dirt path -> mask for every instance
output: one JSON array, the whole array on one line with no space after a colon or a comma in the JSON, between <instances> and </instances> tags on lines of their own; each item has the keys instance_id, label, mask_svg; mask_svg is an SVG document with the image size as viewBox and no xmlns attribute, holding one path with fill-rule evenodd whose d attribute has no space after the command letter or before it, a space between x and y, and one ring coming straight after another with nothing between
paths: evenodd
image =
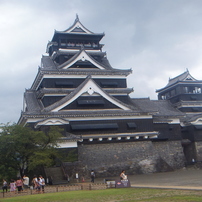
<instances>
[{"instance_id":1,"label":"dirt path","mask_svg":"<svg viewBox=\"0 0 202 202\"><path fill-rule=\"evenodd\" d=\"M192 168L188 169L183 169L171 172L157 173L148 174L134 175L128 175L128 179L130 180L132 186L137 187L149 187L154 188L152 187L161 188L176 188L193 189L202 190L202 169L199 169ZM102 182L105 180L102 178L98 178L100 179L95 179L95 182ZM116 178L111 178L114 179L118 179Z\"/></svg>"}]
</instances>

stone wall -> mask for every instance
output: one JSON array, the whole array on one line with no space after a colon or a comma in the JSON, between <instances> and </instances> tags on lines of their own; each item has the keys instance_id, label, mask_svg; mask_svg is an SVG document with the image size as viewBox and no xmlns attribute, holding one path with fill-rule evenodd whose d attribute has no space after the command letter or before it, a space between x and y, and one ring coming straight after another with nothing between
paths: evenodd
<instances>
[{"instance_id":1,"label":"stone wall","mask_svg":"<svg viewBox=\"0 0 202 202\"><path fill-rule=\"evenodd\" d=\"M169 171L177 169L184 167L185 158L181 144L181 141L168 141L162 142L141 141L137 142L110 143L102 144L84 144L79 145L78 150L79 161L88 174L91 169L94 169L97 177L102 177L119 176L121 170L126 170L127 174L134 174L149 173Z\"/></svg>"},{"instance_id":2,"label":"stone wall","mask_svg":"<svg viewBox=\"0 0 202 202\"><path fill-rule=\"evenodd\" d=\"M201 163L202 159L202 142L195 142L196 156L195 162L196 160L197 162L200 161Z\"/></svg>"}]
</instances>

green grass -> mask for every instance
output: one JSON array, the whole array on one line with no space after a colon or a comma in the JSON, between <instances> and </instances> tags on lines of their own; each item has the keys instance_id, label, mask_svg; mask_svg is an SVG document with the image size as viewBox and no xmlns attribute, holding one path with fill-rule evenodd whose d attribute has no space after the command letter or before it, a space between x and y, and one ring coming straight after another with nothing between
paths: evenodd
<instances>
[{"instance_id":1,"label":"green grass","mask_svg":"<svg viewBox=\"0 0 202 202\"><path fill-rule=\"evenodd\" d=\"M5 201L14 202L69 202L67 201L76 202L131 202L133 201L144 202L195 202L202 201L202 191L178 190L152 189L127 188L121 189L112 189L102 190L80 191L73 191L63 192L39 194L32 195L20 196L9 198L0 199L0 202L7 202Z\"/></svg>"}]
</instances>

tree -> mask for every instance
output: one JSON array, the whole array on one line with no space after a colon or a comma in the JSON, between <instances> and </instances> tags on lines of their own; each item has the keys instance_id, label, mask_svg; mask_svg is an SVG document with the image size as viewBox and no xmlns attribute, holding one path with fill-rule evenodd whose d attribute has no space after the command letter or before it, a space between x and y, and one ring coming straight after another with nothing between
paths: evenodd
<instances>
[{"instance_id":1,"label":"tree","mask_svg":"<svg viewBox=\"0 0 202 202\"><path fill-rule=\"evenodd\" d=\"M61 136L61 132L58 127L50 127L48 131L35 131L28 127L24 127L20 125L14 124L10 125L8 124L1 126L0 139L0 173L6 176L16 176L18 171L22 177L26 170L30 171L35 169L36 167L43 166L49 166L54 163L54 159L58 156L57 149L57 141Z\"/></svg>"}]
</instances>

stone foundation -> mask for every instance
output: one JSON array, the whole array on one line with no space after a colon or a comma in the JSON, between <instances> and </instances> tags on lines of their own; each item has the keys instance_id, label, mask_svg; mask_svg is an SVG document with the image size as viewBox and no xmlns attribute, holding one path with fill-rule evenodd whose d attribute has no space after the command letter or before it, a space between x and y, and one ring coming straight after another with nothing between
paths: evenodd
<instances>
[{"instance_id":1,"label":"stone foundation","mask_svg":"<svg viewBox=\"0 0 202 202\"><path fill-rule=\"evenodd\" d=\"M126 170L127 174L135 174L150 173L170 171L184 167L185 158L181 144L181 141L170 141L160 142L143 141L139 142L127 142L119 143L97 144L79 145L78 150L79 161L83 167L83 172L85 169L85 173L89 173L91 169L94 169L96 173L96 177L100 177L119 176L121 170Z\"/></svg>"},{"instance_id":2,"label":"stone foundation","mask_svg":"<svg viewBox=\"0 0 202 202\"><path fill-rule=\"evenodd\" d=\"M197 162L202 162L202 142L195 142L195 151L196 155L195 160Z\"/></svg>"}]
</instances>

